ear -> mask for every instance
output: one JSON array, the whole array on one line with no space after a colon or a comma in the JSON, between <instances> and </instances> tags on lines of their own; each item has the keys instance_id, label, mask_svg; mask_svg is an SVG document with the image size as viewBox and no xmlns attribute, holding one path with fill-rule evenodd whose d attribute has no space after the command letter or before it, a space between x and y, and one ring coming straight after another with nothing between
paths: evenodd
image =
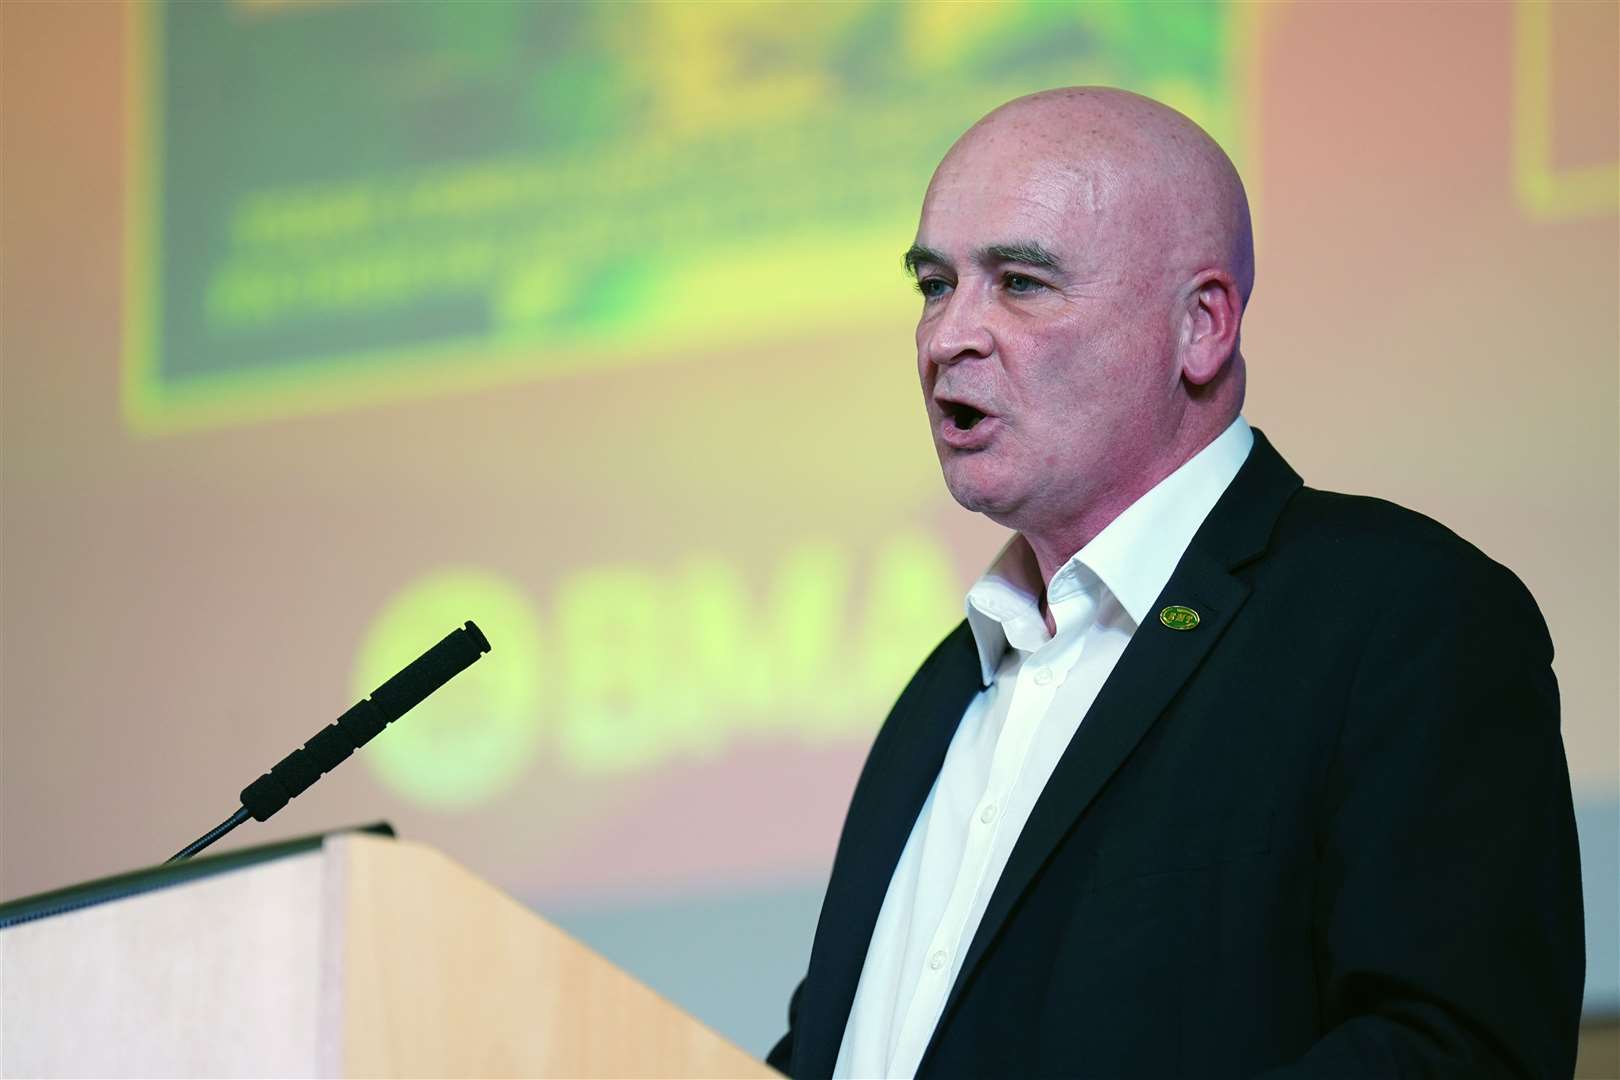
<instances>
[{"instance_id":1,"label":"ear","mask_svg":"<svg viewBox=\"0 0 1620 1080\"><path fill-rule=\"evenodd\" d=\"M1203 386L1214 380L1226 366L1236 350L1243 311L1243 299L1233 279L1223 270L1213 269L1202 272L1194 279L1186 301L1180 345L1182 374L1192 385Z\"/></svg>"}]
</instances>

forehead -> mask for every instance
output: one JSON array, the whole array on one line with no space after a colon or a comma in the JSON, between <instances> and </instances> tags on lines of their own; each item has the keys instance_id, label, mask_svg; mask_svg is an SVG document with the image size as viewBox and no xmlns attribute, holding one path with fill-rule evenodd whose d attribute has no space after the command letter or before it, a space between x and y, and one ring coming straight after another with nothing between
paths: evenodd
<instances>
[{"instance_id":1,"label":"forehead","mask_svg":"<svg viewBox=\"0 0 1620 1080\"><path fill-rule=\"evenodd\" d=\"M1104 179L1097 170L1075 163L1018 153L1015 149L991 144L949 156L936 172L924 198L917 242L953 256L1012 237L1037 241L1054 250L1068 249L1081 239L1095 240L1106 196Z\"/></svg>"}]
</instances>

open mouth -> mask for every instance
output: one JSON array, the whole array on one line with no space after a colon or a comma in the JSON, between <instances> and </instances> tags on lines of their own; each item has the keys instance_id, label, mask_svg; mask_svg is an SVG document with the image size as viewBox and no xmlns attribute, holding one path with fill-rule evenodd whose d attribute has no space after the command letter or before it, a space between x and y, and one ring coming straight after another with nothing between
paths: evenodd
<instances>
[{"instance_id":1,"label":"open mouth","mask_svg":"<svg viewBox=\"0 0 1620 1080\"><path fill-rule=\"evenodd\" d=\"M983 412L970 405L951 402L943 402L944 407L954 426L959 430L965 431L970 430L986 416Z\"/></svg>"}]
</instances>

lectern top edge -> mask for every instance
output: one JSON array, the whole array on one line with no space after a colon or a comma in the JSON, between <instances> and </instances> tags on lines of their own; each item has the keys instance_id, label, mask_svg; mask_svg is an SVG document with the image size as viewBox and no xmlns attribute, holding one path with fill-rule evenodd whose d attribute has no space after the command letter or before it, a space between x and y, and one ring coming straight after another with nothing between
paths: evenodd
<instances>
[{"instance_id":1,"label":"lectern top edge","mask_svg":"<svg viewBox=\"0 0 1620 1080\"><path fill-rule=\"evenodd\" d=\"M0 905L0 930L21 924L152 891L317 849L328 836L356 832L391 838L396 835L392 826L385 820L229 851L176 863L161 864L12 900Z\"/></svg>"}]
</instances>

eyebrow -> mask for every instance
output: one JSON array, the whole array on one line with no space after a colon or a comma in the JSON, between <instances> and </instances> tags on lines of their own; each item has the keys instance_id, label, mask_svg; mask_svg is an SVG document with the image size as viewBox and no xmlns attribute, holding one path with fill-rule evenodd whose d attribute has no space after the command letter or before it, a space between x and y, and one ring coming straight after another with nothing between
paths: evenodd
<instances>
[{"instance_id":1,"label":"eyebrow","mask_svg":"<svg viewBox=\"0 0 1620 1080\"><path fill-rule=\"evenodd\" d=\"M913 243L905 252L903 256L903 262L906 272L915 278L919 265L928 264L944 266L950 266L949 261L943 254L925 246Z\"/></svg>"},{"instance_id":2,"label":"eyebrow","mask_svg":"<svg viewBox=\"0 0 1620 1080\"><path fill-rule=\"evenodd\" d=\"M1008 243L990 244L974 252L974 261L982 265L1002 263L1016 263L1062 273L1062 265L1057 256L1038 242L1025 240ZM941 252L923 245L914 244L904 253L903 260L906 271L915 277L920 265L929 264L951 269L952 261Z\"/></svg>"}]
</instances>

